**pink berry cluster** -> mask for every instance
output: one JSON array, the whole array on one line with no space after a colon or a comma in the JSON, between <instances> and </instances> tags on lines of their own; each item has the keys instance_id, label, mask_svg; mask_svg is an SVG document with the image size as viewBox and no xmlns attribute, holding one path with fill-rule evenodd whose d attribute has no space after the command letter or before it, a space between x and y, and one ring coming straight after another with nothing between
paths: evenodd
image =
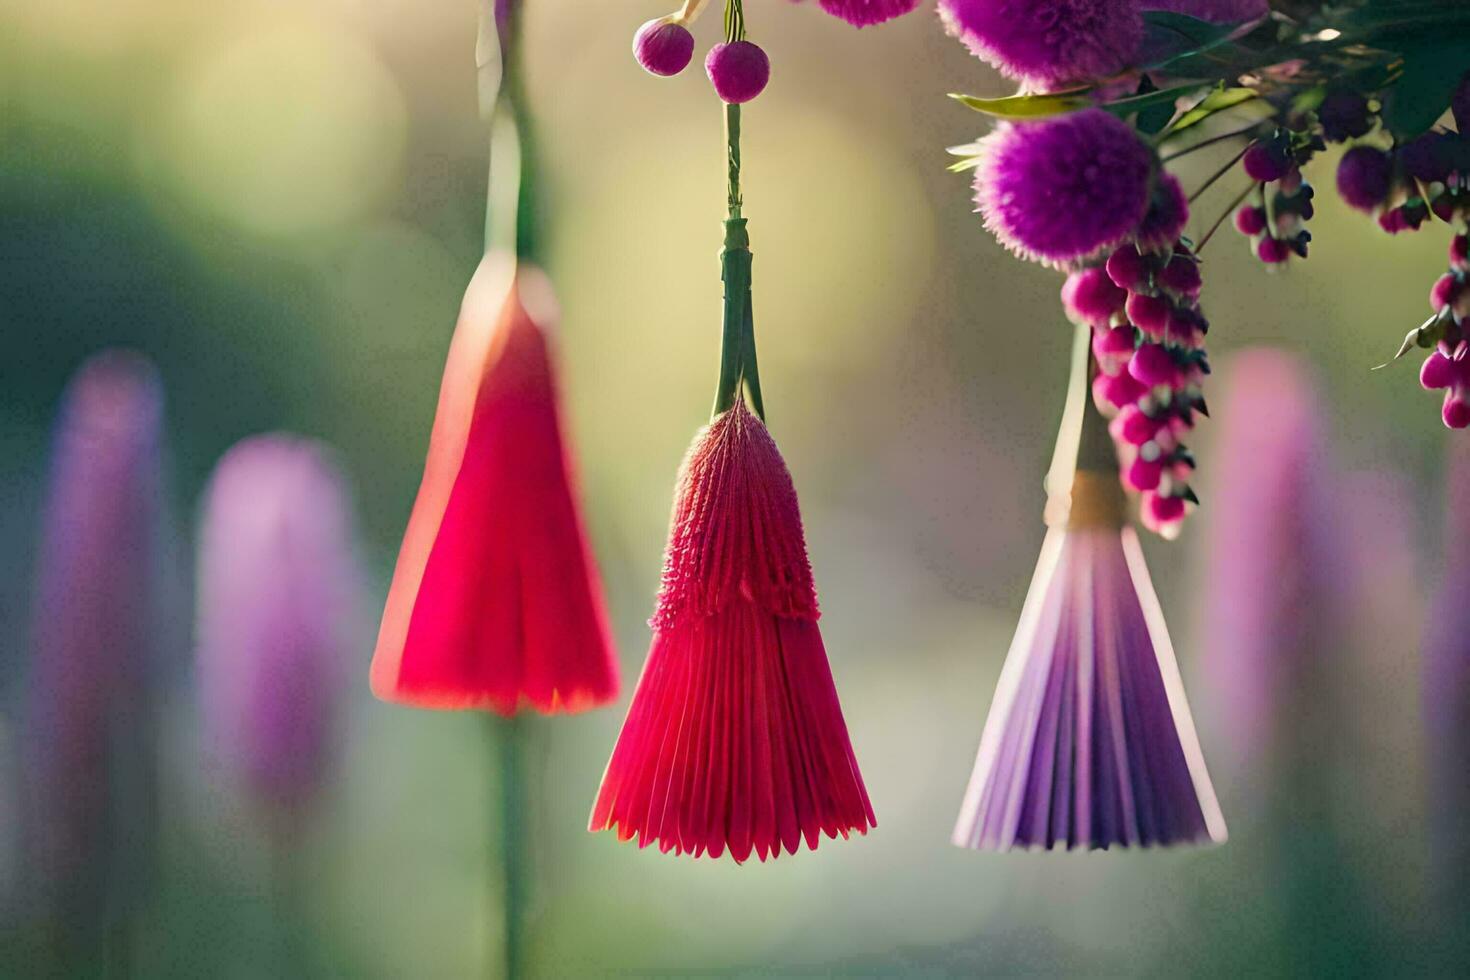
<instances>
[{"instance_id":1,"label":"pink berry cluster","mask_svg":"<svg viewBox=\"0 0 1470 980\"><path fill-rule=\"evenodd\" d=\"M1441 335L1436 349L1423 364L1420 375L1421 383L1426 390L1446 389L1442 412L1444 422L1449 428L1461 429L1470 427L1470 236L1461 232L1451 241L1449 270L1437 280L1431 291L1430 302L1434 314L1433 327Z\"/></svg>"},{"instance_id":2,"label":"pink berry cluster","mask_svg":"<svg viewBox=\"0 0 1470 980\"><path fill-rule=\"evenodd\" d=\"M704 6L703 0L690 0L680 11L648 21L636 31L633 42L633 53L639 64L651 74L667 77L681 73L692 60L695 43L689 27ZM770 63L765 51L753 42L743 39L743 12L741 36L713 46L705 60L706 73L720 98L728 104L741 104L752 100L764 90L770 79Z\"/></svg>"},{"instance_id":3,"label":"pink berry cluster","mask_svg":"<svg viewBox=\"0 0 1470 980\"><path fill-rule=\"evenodd\" d=\"M1280 128L1269 137L1256 140L1248 146L1242 157L1243 168L1254 183L1254 202L1244 203L1236 212L1233 221L1238 232L1252 239L1255 256L1266 265L1283 265L1293 257L1307 258L1311 235L1304 225L1314 214L1312 187L1303 177L1301 168L1326 146L1323 138L1308 128Z\"/></svg>"},{"instance_id":4,"label":"pink berry cluster","mask_svg":"<svg viewBox=\"0 0 1470 980\"><path fill-rule=\"evenodd\" d=\"M1200 387L1209 367L1203 344L1208 327L1198 302L1202 282L1199 261L1186 238L1176 237L1161 247L1140 239L1118 246L1103 263L1071 273L1061 293L1070 318L1093 328L1093 351L1098 370L1093 383L1093 397L1100 410L1112 418L1110 428L1118 447L1124 484L1141 494L1141 518L1146 526L1167 538L1176 537L1188 512L1199 501L1190 485L1196 463L1183 441L1206 408Z\"/></svg>"}]
</instances>

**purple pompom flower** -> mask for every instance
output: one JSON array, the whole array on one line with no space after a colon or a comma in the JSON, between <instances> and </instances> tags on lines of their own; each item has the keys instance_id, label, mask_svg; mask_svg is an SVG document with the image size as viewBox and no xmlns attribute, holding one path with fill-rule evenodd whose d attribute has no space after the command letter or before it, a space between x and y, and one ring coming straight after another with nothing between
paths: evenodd
<instances>
[{"instance_id":1,"label":"purple pompom flower","mask_svg":"<svg viewBox=\"0 0 1470 980\"><path fill-rule=\"evenodd\" d=\"M1337 185L1340 195L1350 206L1363 211L1371 211L1385 202L1392 187L1393 159L1388 152L1369 146L1356 146L1346 152L1340 161L1337 173Z\"/></svg>"},{"instance_id":2,"label":"purple pompom flower","mask_svg":"<svg viewBox=\"0 0 1470 980\"><path fill-rule=\"evenodd\" d=\"M1101 109L1089 109L1037 122L1000 126L982 141L985 149L975 175L975 199L988 227L1001 243L1024 259L1056 264L1077 260L1120 243L1137 229L1148 207L1155 156L1127 124Z\"/></svg>"},{"instance_id":3,"label":"purple pompom flower","mask_svg":"<svg viewBox=\"0 0 1470 980\"><path fill-rule=\"evenodd\" d=\"M274 435L251 438L232 448L218 464L207 490L199 555L198 660L206 722L221 762L254 798L288 813L297 811L321 785L331 757L332 740L348 652L357 639L360 576L353 544L353 522L343 479L321 448L292 436Z\"/></svg>"},{"instance_id":4,"label":"purple pompom flower","mask_svg":"<svg viewBox=\"0 0 1470 980\"><path fill-rule=\"evenodd\" d=\"M77 942L98 941L95 931L106 916L127 914L138 898L130 894L149 852L154 774L152 770L153 704L149 688L167 638L165 607L171 582L161 486L163 395L153 366L136 353L109 351L90 358L68 385L55 433L47 500L40 539L31 647L27 726L30 853L45 889L35 898L55 911L66 928L88 934Z\"/></svg>"},{"instance_id":5,"label":"purple pompom flower","mask_svg":"<svg viewBox=\"0 0 1470 980\"><path fill-rule=\"evenodd\" d=\"M728 104L740 104L755 99L765 88L770 78L770 62L762 48L752 42L743 40L715 45L709 53L705 63L706 71L720 98Z\"/></svg>"},{"instance_id":6,"label":"purple pompom flower","mask_svg":"<svg viewBox=\"0 0 1470 980\"><path fill-rule=\"evenodd\" d=\"M946 29L974 53L1004 74L1037 89L1056 90L1069 84L1107 78L1125 67L1142 39L1142 18L1134 0L939 0L938 11Z\"/></svg>"},{"instance_id":7,"label":"purple pompom flower","mask_svg":"<svg viewBox=\"0 0 1470 980\"><path fill-rule=\"evenodd\" d=\"M1269 13L1269 0L1141 0L1138 5L1143 10L1161 10L1183 14L1217 24L1232 24L1255 20Z\"/></svg>"},{"instance_id":8,"label":"purple pompom flower","mask_svg":"<svg viewBox=\"0 0 1470 980\"><path fill-rule=\"evenodd\" d=\"M1323 129L1323 135L1328 141L1339 142L1364 136L1372 130L1373 122L1367 97L1351 89L1338 89L1328 92L1318 109L1318 117Z\"/></svg>"},{"instance_id":9,"label":"purple pompom flower","mask_svg":"<svg viewBox=\"0 0 1470 980\"><path fill-rule=\"evenodd\" d=\"M820 5L826 12L835 16L858 28L882 23L910 12L919 5L920 0L820 0Z\"/></svg>"},{"instance_id":10,"label":"purple pompom flower","mask_svg":"<svg viewBox=\"0 0 1470 980\"><path fill-rule=\"evenodd\" d=\"M694 48L694 38L690 31L671 16L651 20L642 25L635 34L633 42L633 52L638 63L651 74L666 77L676 75L683 71L691 61Z\"/></svg>"}]
</instances>

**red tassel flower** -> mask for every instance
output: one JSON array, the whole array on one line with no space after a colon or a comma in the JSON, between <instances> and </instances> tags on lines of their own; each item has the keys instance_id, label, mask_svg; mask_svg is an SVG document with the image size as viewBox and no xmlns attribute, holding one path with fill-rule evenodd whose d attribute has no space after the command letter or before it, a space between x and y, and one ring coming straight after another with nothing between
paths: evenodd
<instances>
[{"instance_id":1,"label":"red tassel flower","mask_svg":"<svg viewBox=\"0 0 1470 980\"><path fill-rule=\"evenodd\" d=\"M661 851L718 857L727 851L739 863L754 853L762 860L798 850L802 837L815 850L821 837L864 833L877 824L848 736L817 622L819 613L794 486L783 459L763 423L738 399L697 436L683 463L678 483L651 650L624 726L605 773L588 829L616 829L622 841L638 835L641 847L657 841Z\"/></svg>"},{"instance_id":2,"label":"red tassel flower","mask_svg":"<svg viewBox=\"0 0 1470 980\"><path fill-rule=\"evenodd\" d=\"M599 583L572 488L571 469L559 422L555 379L545 330L555 317L554 300L543 274L508 257L491 255L483 260L467 291L449 353L422 483L408 524L387 601L371 671L371 688L379 698L435 709L486 709L508 716L527 706L544 713L588 709L616 698L619 679Z\"/></svg>"}]
</instances>

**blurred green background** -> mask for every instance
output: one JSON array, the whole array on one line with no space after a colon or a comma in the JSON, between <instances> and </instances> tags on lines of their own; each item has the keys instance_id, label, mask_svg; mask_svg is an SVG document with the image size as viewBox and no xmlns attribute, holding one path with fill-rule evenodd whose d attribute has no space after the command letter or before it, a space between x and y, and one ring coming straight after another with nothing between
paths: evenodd
<instances>
[{"instance_id":1,"label":"blurred green background","mask_svg":"<svg viewBox=\"0 0 1470 980\"><path fill-rule=\"evenodd\" d=\"M1381 504L1382 523L1341 528L1344 537L1381 543L1334 663L1341 738L1323 757L1336 849L1301 892L1286 842L1328 829L1273 817L1273 792L1252 784L1250 760L1231 764L1229 719L1213 711L1196 662L1205 507L1177 545L1146 542L1233 838L1224 848L1170 852L992 856L959 851L947 842L990 698L1042 537L1040 484L1059 414L1071 333L1060 317L1057 275L1010 259L986 234L943 149L982 133L981 118L944 97L949 90L999 95L1005 83L943 34L930 10L858 33L810 4L749 0L748 28L774 62L771 88L745 111L745 196L756 258L756 311L769 419L800 489L837 685L880 824L872 835L764 866L672 859L584 832L587 811L644 656L676 464L709 409L717 360L723 174L720 108L699 66L670 81L645 76L629 55L631 32L674 0L526 0L529 87L540 129L549 268L565 311L560 337L568 420L624 665L625 697L610 711L533 722L538 772L530 962L536 975L900 974L1426 974L1427 860L1416 650L1419 608L1436 581L1442 436L1437 399L1418 389L1416 359L1370 374L1423 317L1428 287L1444 267L1443 226L1393 240L1322 192L1310 260L1269 275L1227 228L1206 252L1210 344L1227 383L1230 351L1267 341L1302 353L1319 372L1345 480ZM0 763L0 976L28 975L13 772L37 529L50 427L66 377L95 349L126 344L153 357L167 385L171 501L190 542L200 489L219 454L248 433L289 428L339 446L354 483L374 602L380 601L418 481L450 329L480 251L486 135L475 108L474 3L409 0L112 0L0 0ZM308 901L294 929L325 976L449 978L479 975L500 949L492 724L476 716L416 712L373 702L365 680L374 620L367 623L336 779L299 854ZM279 976L285 944L252 811L223 788L200 751L188 650L177 651L166 694L160 883L139 930L139 977ZM1220 187L1191 225L1197 235L1232 194ZM1199 438L1206 493L1213 475L1208 424ZM717 15L698 24L699 52L716 42ZM1331 159L1308 175L1329 189Z\"/></svg>"}]
</instances>

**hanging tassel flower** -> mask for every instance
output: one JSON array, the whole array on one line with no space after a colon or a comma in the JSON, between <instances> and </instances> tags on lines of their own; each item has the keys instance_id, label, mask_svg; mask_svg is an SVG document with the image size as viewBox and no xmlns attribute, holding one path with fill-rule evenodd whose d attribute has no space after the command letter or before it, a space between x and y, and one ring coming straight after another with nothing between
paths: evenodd
<instances>
[{"instance_id":1,"label":"hanging tassel flower","mask_svg":"<svg viewBox=\"0 0 1470 980\"><path fill-rule=\"evenodd\" d=\"M575 498L569 457L563 441L547 332L556 315L549 285L538 270L493 253L483 260L467 291L449 353L423 479L395 569L371 670L372 689L378 697L431 709L479 708L509 716L526 707L545 713L589 709L616 698L619 678L598 580Z\"/></svg>"},{"instance_id":2,"label":"hanging tassel flower","mask_svg":"<svg viewBox=\"0 0 1470 980\"><path fill-rule=\"evenodd\" d=\"M752 259L741 191L741 105L726 98L727 217L721 258L724 299L721 367L713 418L692 444L680 470L650 652L590 815L589 831L616 830L618 837L684 855L764 859L795 853L802 841L815 850L821 838L864 834L877 823L853 753L817 621L817 600L794 486L787 468L766 427L755 346L751 290ZM746 42L742 0L726 0L726 48Z\"/></svg>"},{"instance_id":3,"label":"hanging tassel flower","mask_svg":"<svg viewBox=\"0 0 1470 980\"><path fill-rule=\"evenodd\" d=\"M642 846L656 842L663 851L718 857L726 851L738 862L796 852L802 840L815 849L821 837L863 833L876 823L852 750L817 623L818 609L794 487L773 439L741 399L698 435L681 468L651 649L628 716L604 776L590 822L590 830L615 829L623 841L637 835Z\"/></svg>"},{"instance_id":4,"label":"hanging tassel flower","mask_svg":"<svg viewBox=\"0 0 1470 980\"><path fill-rule=\"evenodd\" d=\"M33 899L54 912L76 950L101 941L105 920L129 916L139 908L150 848L154 789L152 680L168 636L169 563L161 488L163 395L153 366L138 354L109 350L90 359L68 384L54 438L48 493L39 547L27 704L29 855L42 885Z\"/></svg>"},{"instance_id":5,"label":"hanging tassel flower","mask_svg":"<svg viewBox=\"0 0 1470 980\"><path fill-rule=\"evenodd\" d=\"M1090 334L1084 326L1078 332L1066 417L1048 482L1047 535L1019 625L998 684L953 839L958 846L989 850L1160 846L1225 840L1226 830L1200 750L1169 638L1136 535L1126 524L1126 507L1107 426L1087 396Z\"/></svg>"},{"instance_id":6,"label":"hanging tassel flower","mask_svg":"<svg viewBox=\"0 0 1470 980\"><path fill-rule=\"evenodd\" d=\"M324 782L332 759L334 731L349 649L353 646L362 577L356 561L351 511L343 478L322 448L293 436L275 435L247 439L230 450L217 466L206 494L199 554L198 658L205 718L221 760L253 798L290 816L301 813Z\"/></svg>"}]
</instances>

